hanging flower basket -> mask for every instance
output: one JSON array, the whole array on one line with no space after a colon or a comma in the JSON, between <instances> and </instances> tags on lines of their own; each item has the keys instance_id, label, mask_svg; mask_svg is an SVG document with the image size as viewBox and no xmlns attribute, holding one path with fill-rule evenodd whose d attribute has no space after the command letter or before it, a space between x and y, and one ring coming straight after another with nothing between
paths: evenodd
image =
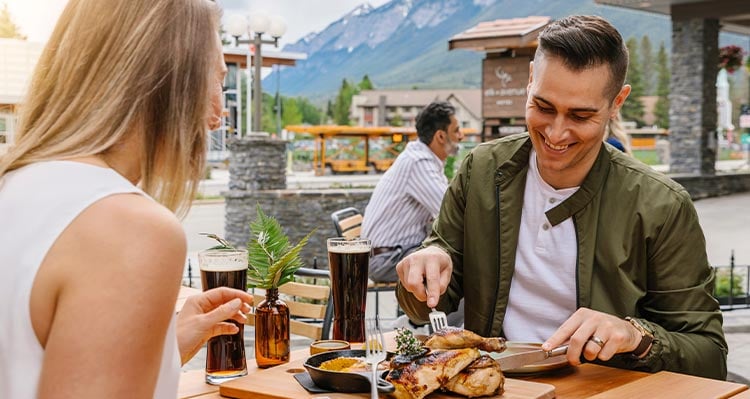
<instances>
[{"instance_id":1,"label":"hanging flower basket","mask_svg":"<svg viewBox=\"0 0 750 399\"><path fill-rule=\"evenodd\" d=\"M719 60L718 65L719 69L726 69L728 73L733 73L737 69L742 66L742 61L744 53L743 49L741 47L733 45L730 45L719 48Z\"/></svg>"}]
</instances>

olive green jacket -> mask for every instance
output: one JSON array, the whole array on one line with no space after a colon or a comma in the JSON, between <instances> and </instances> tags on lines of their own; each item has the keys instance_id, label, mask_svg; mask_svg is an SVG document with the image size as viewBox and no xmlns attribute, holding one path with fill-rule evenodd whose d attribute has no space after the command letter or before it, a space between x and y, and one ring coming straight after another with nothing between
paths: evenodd
<instances>
[{"instance_id":1,"label":"olive green jacket","mask_svg":"<svg viewBox=\"0 0 750 399\"><path fill-rule=\"evenodd\" d=\"M680 185L604 143L595 163L577 192L545 213L551 224L557 225L569 217L573 218L578 246L576 271L577 305L621 317L634 316L656 335L649 355L639 360L621 353L603 364L624 368L650 371L669 370L725 380L727 347L722 328L722 317L717 301L712 297L714 274L707 260L704 237L689 195ZM439 216L424 244L439 246L450 254L453 264L452 277L446 292L440 299L438 309L455 311L461 298L465 298L465 327L484 336L502 336L503 324L514 267L524 191L531 147L528 133L508 137L479 145L465 160L444 197ZM399 285L397 296L402 308L413 321L427 322L429 309Z\"/></svg>"}]
</instances>

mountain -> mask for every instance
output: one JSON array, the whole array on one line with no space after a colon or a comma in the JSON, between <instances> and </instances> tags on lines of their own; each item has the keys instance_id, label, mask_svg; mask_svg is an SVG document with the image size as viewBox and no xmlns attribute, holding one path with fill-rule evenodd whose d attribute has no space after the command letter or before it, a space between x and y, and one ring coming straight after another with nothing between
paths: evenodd
<instances>
[{"instance_id":1,"label":"mountain","mask_svg":"<svg viewBox=\"0 0 750 399\"><path fill-rule=\"evenodd\" d=\"M340 87L343 78L357 82L367 73L376 88L476 88L481 86L481 63L484 53L464 50L448 51L448 39L482 21L539 15L556 19L573 14L593 14L605 17L619 30L625 39L634 36L639 39L647 32L656 51L661 41L671 48L671 23L668 16L595 4L593 0L393 0L375 8L366 3L357 7L319 32L309 34L295 43L285 46L282 50L307 53L308 58L295 66L282 68L280 77L281 93L288 96L305 96L319 102L331 97ZM746 44L740 36L722 34L721 43ZM276 82L276 74L270 74L264 83Z\"/></svg>"}]
</instances>

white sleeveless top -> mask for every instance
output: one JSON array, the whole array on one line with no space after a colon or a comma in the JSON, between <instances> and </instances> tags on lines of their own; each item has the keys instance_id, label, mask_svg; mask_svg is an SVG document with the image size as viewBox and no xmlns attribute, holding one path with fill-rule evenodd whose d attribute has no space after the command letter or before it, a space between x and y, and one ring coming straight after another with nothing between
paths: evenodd
<instances>
[{"instance_id":1,"label":"white sleeveless top","mask_svg":"<svg viewBox=\"0 0 750 399\"><path fill-rule=\"evenodd\" d=\"M64 229L85 209L100 199L114 194L133 193L145 194L126 179L111 169L70 161L52 161L32 164L6 174L0 182L0 398L24 399L37 397L38 382L44 356L44 351L37 339L31 323L30 310L30 295L36 274L47 253ZM180 357L176 339L175 320L173 315L167 332L158 380L154 397L173 399L177 397L178 382L180 373Z\"/></svg>"}]
</instances>

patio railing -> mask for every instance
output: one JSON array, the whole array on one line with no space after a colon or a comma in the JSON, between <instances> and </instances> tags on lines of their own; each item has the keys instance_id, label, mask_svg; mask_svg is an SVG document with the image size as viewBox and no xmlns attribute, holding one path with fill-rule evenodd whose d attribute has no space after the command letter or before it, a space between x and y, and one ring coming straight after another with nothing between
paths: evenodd
<instances>
[{"instance_id":1,"label":"patio railing","mask_svg":"<svg viewBox=\"0 0 750 399\"><path fill-rule=\"evenodd\" d=\"M716 272L715 288L714 295L719 302L722 310L729 310L741 308L750 308L750 299L749 295L750 291L750 265L735 265L734 251L732 251L730 259L730 265L726 266L713 266Z\"/></svg>"}]
</instances>

